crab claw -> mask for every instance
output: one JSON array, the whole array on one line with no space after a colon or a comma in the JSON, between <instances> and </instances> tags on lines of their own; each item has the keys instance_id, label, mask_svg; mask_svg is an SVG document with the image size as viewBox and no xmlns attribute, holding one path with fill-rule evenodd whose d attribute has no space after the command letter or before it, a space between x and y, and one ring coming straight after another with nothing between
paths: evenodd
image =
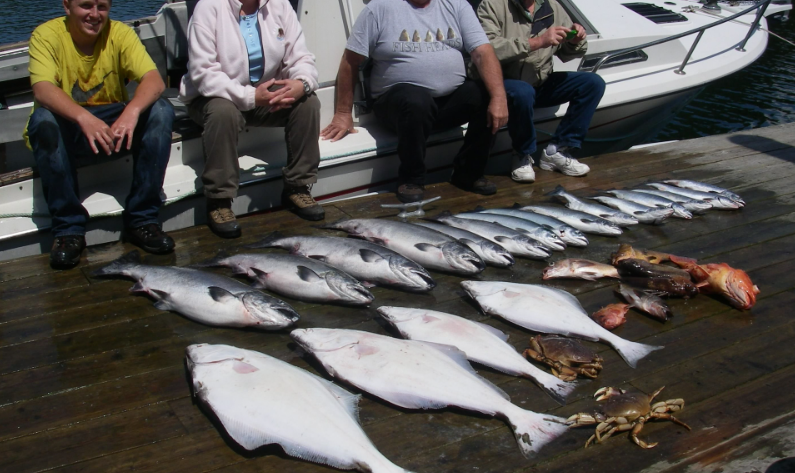
<instances>
[{"instance_id":1,"label":"crab claw","mask_svg":"<svg viewBox=\"0 0 795 473\"><path fill-rule=\"evenodd\" d=\"M589 425L599 422L594 416L587 414L583 413L579 413L571 416L566 420L566 424L572 427L583 425Z\"/></svg>"},{"instance_id":2,"label":"crab claw","mask_svg":"<svg viewBox=\"0 0 795 473\"><path fill-rule=\"evenodd\" d=\"M609 387L603 387L598 390L594 395L597 401L601 401L613 396L626 393L626 391L617 388Z\"/></svg>"}]
</instances>

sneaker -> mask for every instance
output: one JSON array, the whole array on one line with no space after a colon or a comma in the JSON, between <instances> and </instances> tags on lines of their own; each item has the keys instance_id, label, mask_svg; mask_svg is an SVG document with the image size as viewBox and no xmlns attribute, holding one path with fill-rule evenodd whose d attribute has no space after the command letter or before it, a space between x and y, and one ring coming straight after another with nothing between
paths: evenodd
<instances>
[{"instance_id":1,"label":"sneaker","mask_svg":"<svg viewBox=\"0 0 795 473\"><path fill-rule=\"evenodd\" d=\"M237 238L241 236L241 231L235 215L231 209L231 199L213 199L207 198L207 224L213 233L223 238Z\"/></svg>"},{"instance_id":2,"label":"sneaker","mask_svg":"<svg viewBox=\"0 0 795 473\"><path fill-rule=\"evenodd\" d=\"M159 254L163 254L171 252L175 248L175 243L173 239L161 229L160 225L154 223L150 223L127 230L125 238L127 241L137 246L150 253Z\"/></svg>"},{"instance_id":3,"label":"sneaker","mask_svg":"<svg viewBox=\"0 0 795 473\"><path fill-rule=\"evenodd\" d=\"M396 192L396 196L401 202L406 203L418 202L424 200L424 186L410 183L406 183L399 186Z\"/></svg>"},{"instance_id":4,"label":"sneaker","mask_svg":"<svg viewBox=\"0 0 795 473\"><path fill-rule=\"evenodd\" d=\"M86 245L84 235L67 235L65 236L56 237L53 243L50 254L50 264L53 269L70 269L78 265L82 252Z\"/></svg>"},{"instance_id":5,"label":"sneaker","mask_svg":"<svg viewBox=\"0 0 795 473\"><path fill-rule=\"evenodd\" d=\"M564 147L558 149L554 144L550 144L543 152L539 165L540 168L547 171L552 171L557 170L568 176L582 176L588 173L591 169L586 165L581 163L570 155Z\"/></svg>"},{"instance_id":6,"label":"sneaker","mask_svg":"<svg viewBox=\"0 0 795 473\"><path fill-rule=\"evenodd\" d=\"M513 158L511 178L516 182L525 183L531 183L535 181L535 173L533 167L534 161L530 155L525 155L521 158L519 154L514 153Z\"/></svg>"},{"instance_id":7,"label":"sneaker","mask_svg":"<svg viewBox=\"0 0 795 473\"><path fill-rule=\"evenodd\" d=\"M497 189L496 185L483 176L472 182L467 182L457 179L455 175L451 179L451 184L463 190L483 195L492 195L496 193Z\"/></svg>"},{"instance_id":8,"label":"sneaker","mask_svg":"<svg viewBox=\"0 0 795 473\"><path fill-rule=\"evenodd\" d=\"M322 206L317 203L312 196L310 186L302 186L294 187L286 185L282 193L282 204L298 216L304 219L312 221L316 221L324 219L325 215L325 211Z\"/></svg>"}]
</instances>

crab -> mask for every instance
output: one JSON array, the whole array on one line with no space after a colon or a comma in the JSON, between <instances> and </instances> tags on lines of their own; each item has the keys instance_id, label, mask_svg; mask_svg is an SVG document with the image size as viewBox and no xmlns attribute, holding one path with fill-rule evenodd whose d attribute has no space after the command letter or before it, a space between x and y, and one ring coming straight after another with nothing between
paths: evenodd
<instances>
[{"instance_id":1,"label":"crab","mask_svg":"<svg viewBox=\"0 0 795 473\"><path fill-rule=\"evenodd\" d=\"M574 381L578 375L594 379L602 369L602 358L593 351L589 349L576 340L555 335L537 336L530 339L530 347L523 352L524 356L550 366L554 375L565 381Z\"/></svg>"},{"instance_id":2,"label":"crab","mask_svg":"<svg viewBox=\"0 0 795 473\"><path fill-rule=\"evenodd\" d=\"M615 433L629 430L631 440L641 447L647 449L655 447L658 443L647 443L637 437L646 422L652 419L658 419L669 420L690 430L688 425L674 417L670 412L681 411L684 407L684 399L672 399L651 404L652 400L665 388L660 388L650 395L643 393L628 393L623 390L611 387L606 387L598 390L594 395L598 401L605 401L601 408L601 412L593 414L579 413L568 418L567 422L571 428L580 426L597 424L594 435L589 438L585 445L586 449L595 440L600 443Z\"/></svg>"}]
</instances>

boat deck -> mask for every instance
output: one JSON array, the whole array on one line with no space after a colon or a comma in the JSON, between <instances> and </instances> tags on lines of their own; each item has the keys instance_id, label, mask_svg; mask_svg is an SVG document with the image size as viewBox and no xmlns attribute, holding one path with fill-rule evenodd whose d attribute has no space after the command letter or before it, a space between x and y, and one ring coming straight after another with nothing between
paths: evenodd
<instances>
[{"instance_id":1,"label":"boat deck","mask_svg":"<svg viewBox=\"0 0 795 473\"><path fill-rule=\"evenodd\" d=\"M530 461L521 456L510 429L503 421L456 410L412 411L397 409L365 393L359 414L365 431L384 455L404 468L417 472L599 471L603 472L674 471L775 472L793 466L795 453L795 320L792 309L795 298L795 124L632 150L586 160L594 170L584 179L540 171L534 185L516 185L505 177L495 177L500 189L497 195L484 199L443 184L428 187L427 196L441 195L443 199L429 206L429 213L545 201L544 194L560 184L579 197L604 189L628 187L650 180L675 177L712 182L742 194L748 205L740 211L711 211L690 221L672 220L660 226L639 225L615 239L590 235L591 245L554 254L552 259L585 258L605 262L621 242L745 269L761 290L756 307L744 313L711 296L669 301L675 317L664 324L631 310L618 336L665 347L630 368L606 345L592 344L606 361L598 380L581 383L566 405L561 407L530 382L478 367L480 373L506 391L519 406L564 417L594 410L593 392L605 385L651 392L666 385L660 399L683 398L687 406L677 416L693 428L690 432L670 422L651 422L640 437L660 444L653 450L641 450L622 433L599 445L583 448L593 428L571 429ZM277 446L246 453L222 434L193 400L184 363L184 347L194 343L221 343L261 351L317 373L320 366L303 356L286 332L269 333L209 327L154 308L149 298L129 295L130 280L89 278L91 271L133 249L130 245L115 243L89 248L79 268L59 273L49 268L47 254L0 263L0 470L7 472L63 471L96 472L128 471L201 472L324 472L332 469L287 457ZM289 300L302 316L298 327L341 327L387 333L374 308L383 305L412 306L451 312L490 324L510 334L512 343L522 351L531 333L480 313L459 288L461 278L433 272L439 287L422 295L374 287L375 302L370 309L315 305ZM174 255L145 257L148 263L186 265L208 259L222 249L233 253L271 232L326 234L339 233L315 229L288 212L281 211L242 218L243 238L229 242L215 237L203 226L173 232L178 247ZM547 284L573 292L589 312L616 301L614 281L555 280ZM381 217L395 214L378 204L395 201L391 194L326 204L327 222L346 217ZM539 283L545 262L520 259L512 269L488 268L478 279Z\"/></svg>"}]
</instances>

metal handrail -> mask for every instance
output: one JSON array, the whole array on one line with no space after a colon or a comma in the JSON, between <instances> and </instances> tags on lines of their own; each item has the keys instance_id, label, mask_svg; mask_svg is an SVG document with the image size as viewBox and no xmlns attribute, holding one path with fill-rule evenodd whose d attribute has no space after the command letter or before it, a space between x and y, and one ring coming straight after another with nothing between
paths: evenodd
<instances>
[{"instance_id":1,"label":"metal handrail","mask_svg":"<svg viewBox=\"0 0 795 473\"><path fill-rule=\"evenodd\" d=\"M698 33L699 35L688 52L681 66L673 72L680 74L684 74L684 68L689 60L704 31L711 28L735 19L757 9L757 15L755 21L750 27L748 33L742 42L736 49L741 52L745 51L744 47L754 30L756 29L768 6L772 0L764 0L744 10L733 15L710 24L668 37L657 40L637 46L610 53L600 58L590 71L596 73L601 66L608 60L615 57L661 44L694 34Z\"/></svg>"}]
</instances>

